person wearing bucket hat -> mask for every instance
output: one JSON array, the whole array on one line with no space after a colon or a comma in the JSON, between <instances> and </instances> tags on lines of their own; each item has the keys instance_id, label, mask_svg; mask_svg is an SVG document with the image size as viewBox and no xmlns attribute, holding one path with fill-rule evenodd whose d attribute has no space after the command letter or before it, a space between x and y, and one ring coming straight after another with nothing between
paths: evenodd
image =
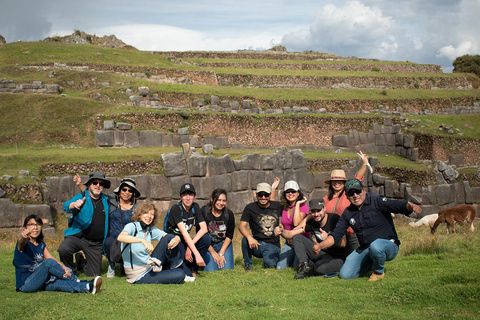
<instances>
[{"instance_id":1,"label":"person wearing bucket hat","mask_svg":"<svg viewBox=\"0 0 480 320\"><path fill-rule=\"evenodd\" d=\"M328 184L328 194L323 198L326 212L341 215L345 209L351 204L346 197L344 185L347 178L344 170L340 170L332 170L330 178L325 181L325 184ZM354 177L355 178L361 181L363 181L367 168L369 164L367 154L362 153L360 150L357 154L363 163L362 165ZM348 233L349 237L353 232L350 228Z\"/></svg>"},{"instance_id":2,"label":"person wearing bucket hat","mask_svg":"<svg viewBox=\"0 0 480 320\"><path fill-rule=\"evenodd\" d=\"M109 218L109 198L103 192L104 188L110 188L110 181L105 178L105 174L101 172L95 172L90 175L85 183L86 191L78 194L71 199L65 202L64 207L65 212L72 215L69 219L69 227L64 231L65 237L58 249L61 262L75 272L82 271L88 276L96 276L100 274L103 249L103 244L107 235ZM75 264L73 260L75 254Z\"/></svg>"},{"instance_id":3,"label":"person wearing bucket hat","mask_svg":"<svg viewBox=\"0 0 480 320\"><path fill-rule=\"evenodd\" d=\"M108 279L115 277L115 261L112 261L111 256L112 245L114 244L118 236L126 224L130 222L134 210L137 205L136 201L141 195L140 191L137 189L135 180L127 177L121 180L119 185L113 192L115 196L109 196L109 224L108 233L104 243L104 251L109 263L107 274ZM74 181L79 188L83 191L85 190L85 186L81 182L80 176L77 173L74 177ZM118 262L123 272L123 265L121 259Z\"/></svg>"},{"instance_id":4,"label":"person wearing bucket hat","mask_svg":"<svg viewBox=\"0 0 480 320\"><path fill-rule=\"evenodd\" d=\"M340 271L339 278L352 279L373 271L368 281L376 281L384 278L385 262L394 259L398 253L400 244L391 213L400 213L408 216L413 212L419 214L422 210L419 206L408 201L391 200L383 196L367 193L358 179L350 179L345 182L345 189L347 197L351 204L346 208L332 232L320 244L320 249L324 250L338 243L346 233L348 228L352 227L358 238L360 246L348 255Z\"/></svg>"},{"instance_id":5,"label":"person wearing bucket hat","mask_svg":"<svg viewBox=\"0 0 480 320\"><path fill-rule=\"evenodd\" d=\"M256 195L257 201L246 205L243 211L240 223L238 229L243 236L241 245L244 262L245 271L251 271L253 267L252 256L263 259L263 266L269 268L275 268L279 259L280 249L280 239L277 230L280 223L282 209L279 202L270 200L270 196L272 192L272 187L267 183L258 183L256 190ZM246 227L249 226L251 233Z\"/></svg>"},{"instance_id":6,"label":"person wearing bucket hat","mask_svg":"<svg viewBox=\"0 0 480 320\"><path fill-rule=\"evenodd\" d=\"M180 201L172 206L165 216L164 223L164 231L179 236L181 240L178 246L184 260L182 266L186 276L184 281L188 282L195 281L197 276L201 276L198 272L200 267L205 267L204 257L206 254L211 243L211 239L208 233L207 226L199 206L195 201L196 197L196 193L194 185L190 183L184 183L180 189ZM190 234L191 229L195 226L198 230L193 238Z\"/></svg>"},{"instance_id":7,"label":"person wearing bucket hat","mask_svg":"<svg viewBox=\"0 0 480 320\"><path fill-rule=\"evenodd\" d=\"M302 192L297 182L293 180L288 180L284 186L284 190L281 195L280 203L282 207L282 211L281 224L285 230L292 230L308 215L309 211L308 206L306 203L307 199ZM298 262L294 251L292 239L286 239L286 241L282 248L276 268L280 270L290 267L297 266ZM272 195L276 195L276 183L272 187ZM311 233L306 233L303 235L307 238L311 237ZM278 177L275 181L280 180Z\"/></svg>"}]
</instances>

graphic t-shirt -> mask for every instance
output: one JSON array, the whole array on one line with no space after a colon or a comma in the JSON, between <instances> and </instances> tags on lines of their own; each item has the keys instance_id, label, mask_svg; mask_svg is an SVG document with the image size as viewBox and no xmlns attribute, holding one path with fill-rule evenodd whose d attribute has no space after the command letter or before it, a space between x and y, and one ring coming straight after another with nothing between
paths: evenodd
<instances>
[{"instance_id":1,"label":"graphic t-shirt","mask_svg":"<svg viewBox=\"0 0 480 320\"><path fill-rule=\"evenodd\" d=\"M231 210L224 208L220 216L216 217L212 214L210 206L206 206L201 209L202 215L204 218L207 225L208 233L210 236L213 244L219 243L223 241L227 238L233 239L235 224L234 214Z\"/></svg>"},{"instance_id":2,"label":"graphic t-shirt","mask_svg":"<svg viewBox=\"0 0 480 320\"><path fill-rule=\"evenodd\" d=\"M273 244L280 247L280 237L274 235L274 230L279 224L282 212L282 208L279 202L275 201L270 201L269 207L265 208L260 207L257 202L249 203L244 209L241 219L241 221L248 222L254 239Z\"/></svg>"},{"instance_id":3,"label":"graphic t-shirt","mask_svg":"<svg viewBox=\"0 0 480 320\"><path fill-rule=\"evenodd\" d=\"M182 237L182 236L177 226L178 223L183 222L186 229L189 234L193 226L200 225L198 224L205 221L200 211L199 205L195 201L187 212L183 207L181 201L173 206L168 213L167 224L166 232L173 233Z\"/></svg>"}]
</instances>

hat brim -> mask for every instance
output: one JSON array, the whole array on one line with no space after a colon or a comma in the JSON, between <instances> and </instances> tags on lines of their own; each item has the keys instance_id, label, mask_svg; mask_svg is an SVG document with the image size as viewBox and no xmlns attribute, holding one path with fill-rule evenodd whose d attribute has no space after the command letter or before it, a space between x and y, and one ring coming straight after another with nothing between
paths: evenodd
<instances>
[{"instance_id":1,"label":"hat brim","mask_svg":"<svg viewBox=\"0 0 480 320\"><path fill-rule=\"evenodd\" d=\"M113 190L114 194L119 195L120 193L120 191L123 185L126 185L133 189L135 194L135 197L138 198L142 195L141 194L136 187L132 183L128 181L123 181L114 191Z\"/></svg>"},{"instance_id":2,"label":"hat brim","mask_svg":"<svg viewBox=\"0 0 480 320\"><path fill-rule=\"evenodd\" d=\"M344 182L348 180L346 178L342 178L340 177L338 178L337 178L325 180L325 184L330 184L331 181L344 181Z\"/></svg>"},{"instance_id":3,"label":"hat brim","mask_svg":"<svg viewBox=\"0 0 480 320\"><path fill-rule=\"evenodd\" d=\"M88 188L89 184L90 184L91 180L100 180L104 181L104 187L105 189L109 189L111 185L110 181L108 180L96 177L93 177L89 179L83 184Z\"/></svg>"}]
</instances>

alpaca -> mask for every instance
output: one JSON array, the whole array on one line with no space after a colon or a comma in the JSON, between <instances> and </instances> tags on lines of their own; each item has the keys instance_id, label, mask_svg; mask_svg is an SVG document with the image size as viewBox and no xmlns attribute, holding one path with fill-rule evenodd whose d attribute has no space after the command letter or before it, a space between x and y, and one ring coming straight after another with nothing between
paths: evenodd
<instances>
[{"instance_id":1,"label":"alpaca","mask_svg":"<svg viewBox=\"0 0 480 320\"><path fill-rule=\"evenodd\" d=\"M460 205L454 207L443 209L439 212L437 219L431 228L431 233L434 234L439 224L446 221L447 227L447 234L449 233L451 228L453 233L455 233L455 226L456 222L462 222L466 221L468 223L470 232L473 232L474 230L473 222L476 216L477 212L475 208L471 205Z\"/></svg>"},{"instance_id":2,"label":"alpaca","mask_svg":"<svg viewBox=\"0 0 480 320\"><path fill-rule=\"evenodd\" d=\"M438 218L438 214L429 214L431 215L427 215L418 220L414 222L410 222L409 225L409 226L414 227L425 226L429 226L431 227L437 219Z\"/></svg>"}]
</instances>

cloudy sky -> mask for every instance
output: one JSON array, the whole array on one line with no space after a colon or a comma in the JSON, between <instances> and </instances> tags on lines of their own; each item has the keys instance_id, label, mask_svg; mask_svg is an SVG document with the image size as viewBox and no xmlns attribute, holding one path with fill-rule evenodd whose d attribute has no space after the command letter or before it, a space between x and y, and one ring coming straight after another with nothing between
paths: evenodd
<instances>
[{"instance_id":1,"label":"cloudy sky","mask_svg":"<svg viewBox=\"0 0 480 320\"><path fill-rule=\"evenodd\" d=\"M279 44L284 45L288 51L300 51L311 50L365 58L435 64L441 65L445 72L450 72L454 58L466 54L480 54L480 0L357 0L353 1L311 0L197 0L140 0L136 1L114 0L87 0L79 1L57 0L0 0L0 33L8 42L41 40L49 36L72 34L75 29L100 36L113 34L125 42L141 50L170 51L204 50L215 51L230 51L240 49L264 50Z\"/></svg>"}]
</instances>

